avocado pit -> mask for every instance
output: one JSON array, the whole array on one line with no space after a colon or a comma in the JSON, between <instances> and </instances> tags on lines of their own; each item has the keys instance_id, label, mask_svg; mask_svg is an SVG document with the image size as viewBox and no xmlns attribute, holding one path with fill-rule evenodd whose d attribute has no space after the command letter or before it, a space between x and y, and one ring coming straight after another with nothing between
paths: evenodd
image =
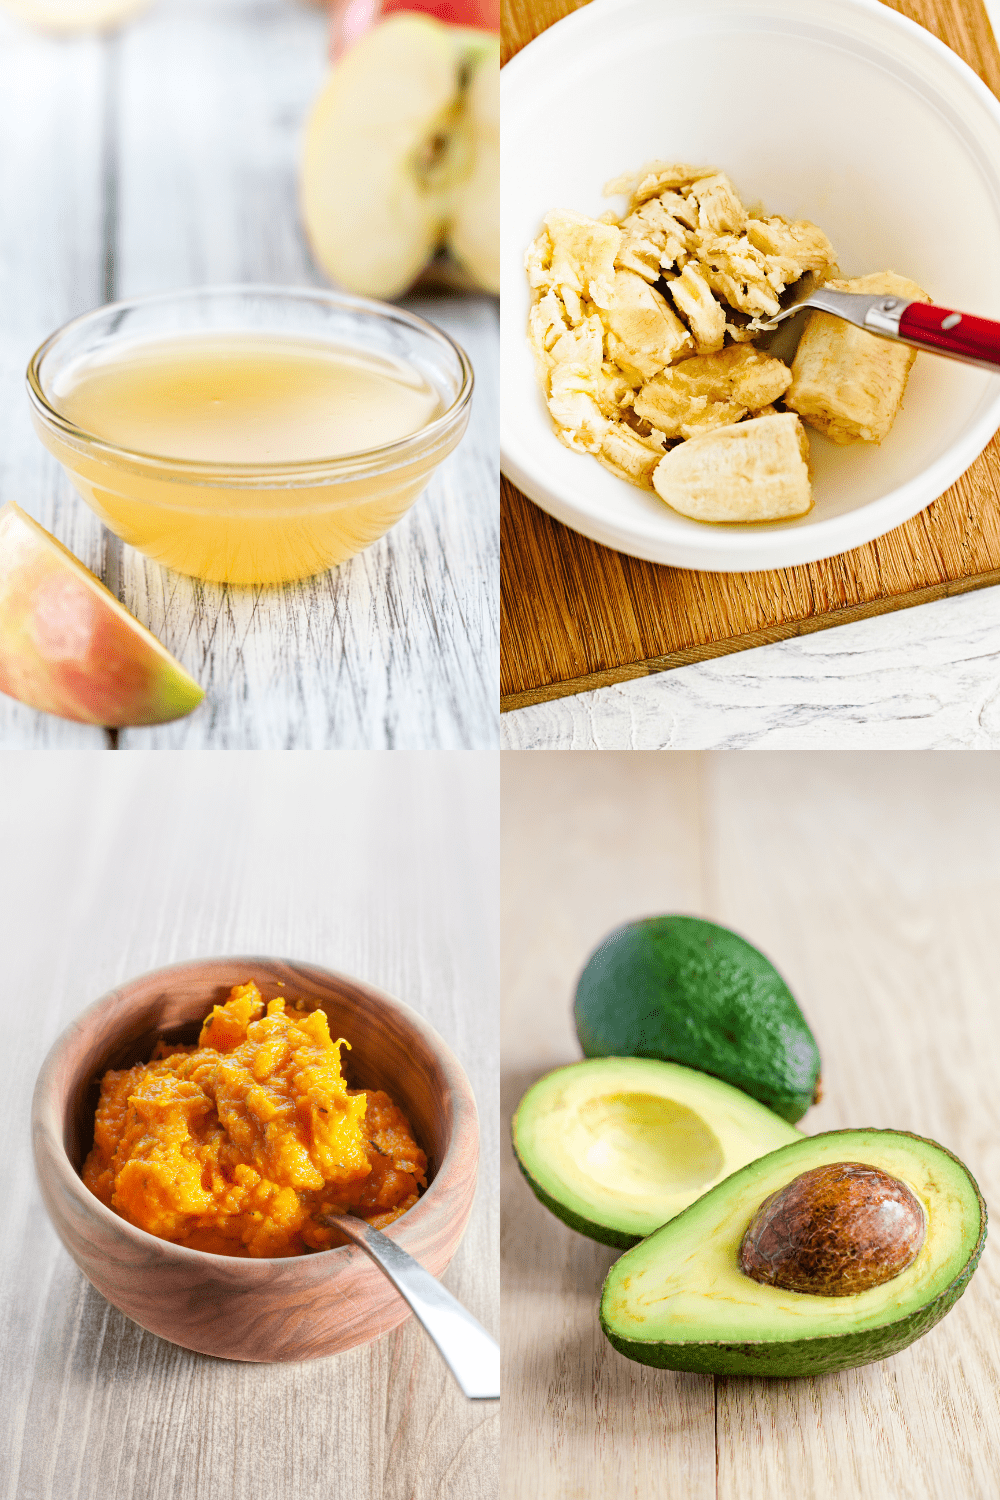
<instances>
[{"instance_id":1,"label":"avocado pit","mask_svg":"<svg viewBox=\"0 0 1000 1500\"><path fill-rule=\"evenodd\" d=\"M740 1246L739 1263L744 1274L759 1283L793 1291L824 1296L847 1296L866 1291L893 1279L913 1263L925 1240L926 1222L923 1208L907 1186L878 1168L859 1162L842 1162L819 1167L801 1174L762 1202L750 1222Z\"/></svg>"}]
</instances>

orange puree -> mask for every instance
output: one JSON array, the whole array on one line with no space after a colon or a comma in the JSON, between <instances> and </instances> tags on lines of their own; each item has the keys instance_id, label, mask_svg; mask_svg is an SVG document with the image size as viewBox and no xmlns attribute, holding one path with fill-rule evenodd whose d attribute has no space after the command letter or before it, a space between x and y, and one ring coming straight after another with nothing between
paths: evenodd
<instances>
[{"instance_id":1,"label":"orange puree","mask_svg":"<svg viewBox=\"0 0 1000 1500\"><path fill-rule=\"evenodd\" d=\"M104 1074L95 1122L94 1144L83 1169L84 1184L115 1212L153 1235L199 1250L238 1256L283 1257L345 1243L342 1236L318 1222L324 1211L348 1211L381 1229L413 1205L426 1181L426 1158L415 1142L407 1119L385 1092L347 1089L340 1071L340 1047L350 1043L331 1040L325 1012L286 1008L282 998L265 1003L253 981L234 988L226 1005L216 1006L203 1025L197 1047L158 1045L149 1063Z\"/></svg>"}]
</instances>

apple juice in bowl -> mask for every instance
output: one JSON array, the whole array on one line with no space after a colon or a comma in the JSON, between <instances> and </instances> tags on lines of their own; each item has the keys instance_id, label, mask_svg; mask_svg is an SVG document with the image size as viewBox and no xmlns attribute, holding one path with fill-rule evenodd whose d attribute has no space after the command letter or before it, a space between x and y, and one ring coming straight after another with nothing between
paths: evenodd
<instances>
[{"instance_id":1,"label":"apple juice in bowl","mask_svg":"<svg viewBox=\"0 0 1000 1500\"><path fill-rule=\"evenodd\" d=\"M348 558L385 533L419 496L435 467L455 447L467 425L473 378L465 353L434 326L397 307L335 293L267 287L200 289L105 306L66 325L40 347L28 367L28 387L36 429L87 502L114 533L154 559L189 575L235 583L269 583L308 577Z\"/></svg>"}]
</instances>

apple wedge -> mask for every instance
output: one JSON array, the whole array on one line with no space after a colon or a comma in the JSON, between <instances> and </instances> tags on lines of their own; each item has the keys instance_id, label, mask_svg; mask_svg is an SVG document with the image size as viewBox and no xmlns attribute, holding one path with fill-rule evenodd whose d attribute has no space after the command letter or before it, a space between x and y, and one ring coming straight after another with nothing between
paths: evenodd
<instances>
[{"instance_id":1,"label":"apple wedge","mask_svg":"<svg viewBox=\"0 0 1000 1500\"><path fill-rule=\"evenodd\" d=\"M406 291L430 264L447 252L477 289L498 292L499 39L488 32L445 24L422 14L400 13L373 26L335 66L307 124L301 174L301 203L305 229L317 260L334 282L353 292L376 297L394 297Z\"/></svg>"},{"instance_id":2,"label":"apple wedge","mask_svg":"<svg viewBox=\"0 0 1000 1500\"><path fill-rule=\"evenodd\" d=\"M189 713L205 695L177 661L62 544L12 502L0 507L0 690L34 708L77 721L108 727L140 726L168 722Z\"/></svg>"}]
</instances>

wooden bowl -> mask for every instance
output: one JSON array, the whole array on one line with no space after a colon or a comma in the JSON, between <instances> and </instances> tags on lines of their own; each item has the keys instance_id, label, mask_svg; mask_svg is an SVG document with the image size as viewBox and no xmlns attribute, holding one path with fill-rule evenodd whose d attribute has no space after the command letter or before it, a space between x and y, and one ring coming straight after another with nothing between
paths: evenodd
<instances>
[{"instance_id":1,"label":"wooden bowl","mask_svg":"<svg viewBox=\"0 0 1000 1500\"><path fill-rule=\"evenodd\" d=\"M294 1362L335 1354L371 1341L405 1321L410 1310L381 1271L355 1246L281 1259L249 1259L204 1253L158 1239L117 1216L85 1187L79 1173L91 1145L100 1080L105 1071L148 1059L157 1040L195 1042L202 1018L237 985L253 977L267 1000L282 995L322 1006L333 1034L352 1042L343 1063L350 1085L382 1088L403 1108L428 1159L428 1187L418 1203L389 1227L388 1234L436 1276L445 1271L471 1214L478 1162L478 1121L474 1098L463 1068L436 1032L409 1007L361 981L311 966L248 955L175 964L130 981L94 1003L62 1033L45 1060L35 1088L32 1116L35 1163L44 1203L62 1242L95 1289L144 1328L183 1347L214 1356L247 1361Z\"/></svg>"}]
</instances>

